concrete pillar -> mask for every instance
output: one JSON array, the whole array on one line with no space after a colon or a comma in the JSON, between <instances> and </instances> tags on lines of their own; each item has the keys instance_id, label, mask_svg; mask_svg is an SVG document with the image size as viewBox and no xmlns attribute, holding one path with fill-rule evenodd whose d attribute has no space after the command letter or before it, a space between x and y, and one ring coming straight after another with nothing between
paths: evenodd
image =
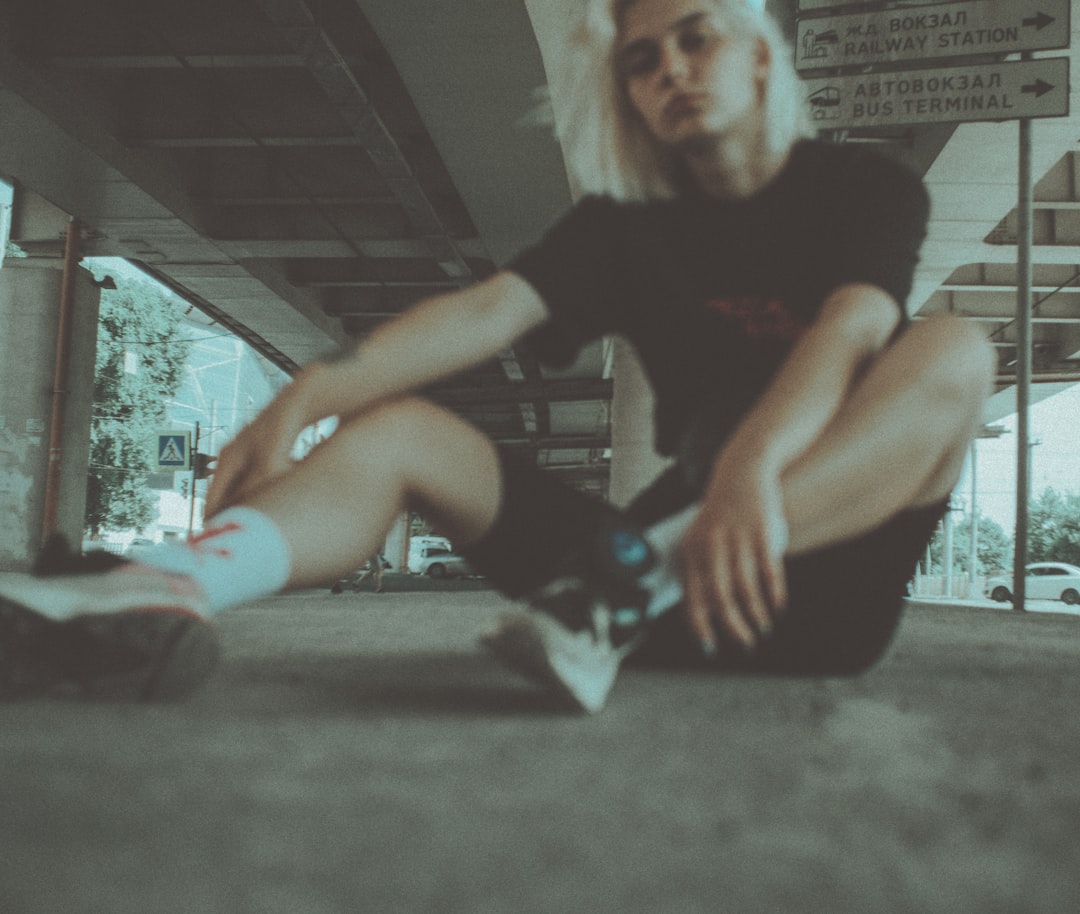
<instances>
[{"instance_id":1,"label":"concrete pillar","mask_svg":"<svg viewBox=\"0 0 1080 914\"><path fill-rule=\"evenodd\" d=\"M611 410L612 448L609 501L618 507L624 507L669 465L669 461L657 454L654 448L653 396L651 388L633 348L621 339L614 339L612 369L614 388Z\"/></svg>"},{"instance_id":2,"label":"concrete pillar","mask_svg":"<svg viewBox=\"0 0 1080 914\"><path fill-rule=\"evenodd\" d=\"M393 572L406 572L408 546L409 512L399 515L389 530L385 541L383 553L385 557L391 564Z\"/></svg>"},{"instance_id":3,"label":"concrete pillar","mask_svg":"<svg viewBox=\"0 0 1080 914\"><path fill-rule=\"evenodd\" d=\"M7 259L0 270L0 571L27 570L41 542L57 327L63 269L62 260ZM73 325L64 429L64 450L60 474L58 528L77 548L81 543L84 523L99 299L100 293L89 272L80 269L76 278Z\"/></svg>"}]
</instances>

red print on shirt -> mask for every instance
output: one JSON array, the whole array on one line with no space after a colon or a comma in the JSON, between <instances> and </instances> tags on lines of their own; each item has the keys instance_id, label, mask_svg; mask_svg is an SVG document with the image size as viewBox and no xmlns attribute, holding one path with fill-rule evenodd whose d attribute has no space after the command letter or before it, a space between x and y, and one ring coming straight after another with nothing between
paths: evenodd
<instances>
[{"instance_id":1,"label":"red print on shirt","mask_svg":"<svg viewBox=\"0 0 1080 914\"><path fill-rule=\"evenodd\" d=\"M806 324L788 311L781 300L776 298L762 299L749 296L712 299L705 303L706 309L717 313L730 320L737 322L748 337L791 341L796 339L806 330Z\"/></svg>"}]
</instances>

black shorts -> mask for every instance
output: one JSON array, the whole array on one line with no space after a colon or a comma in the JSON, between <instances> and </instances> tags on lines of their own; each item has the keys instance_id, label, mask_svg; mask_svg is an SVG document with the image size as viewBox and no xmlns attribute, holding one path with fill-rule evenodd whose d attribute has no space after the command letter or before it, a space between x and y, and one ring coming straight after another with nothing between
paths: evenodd
<instances>
[{"instance_id":1,"label":"black shorts","mask_svg":"<svg viewBox=\"0 0 1080 914\"><path fill-rule=\"evenodd\" d=\"M631 662L654 665L703 666L772 673L839 675L856 673L873 664L885 652L900 619L906 587L945 510L945 503L903 512L868 533L785 561L789 603L770 636L751 654L734 645L721 643L717 657L707 660L690 633L683 614L678 607L651 623L646 638ZM484 539L463 551L472 564L509 597L521 597L551 579L582 546L583 538L599 518L616 512L610 506L560 484L534 468L504 461L505 501L494 526ZM687 481L687 474L678 464L646 489L624 513L644 528L692 504L698 497L698 488Z\"/></svg>"},{"instance_id":2,"label":"black shorts","mask_svg":"<svg viewBox=\"0 0 1080 914\"><path fill-rule=\"evenodd\" d=\"M772 634L750 653L731 643L721 643L716 658L705 658L690 632L683 614L677 607L653 623L648 636L631 661L648 665L718 665L726 669L787 674L846 675L862 671L879 659L888 646L901 617L905 592L915 570L947 507L946 501L928 507L903 511L880 526L860 536L788 559L785 563L789 601ZM663 475L631 504L629 514L645 527L691 504L698 497L677 467Z\"/></svg>"}]
</instances>

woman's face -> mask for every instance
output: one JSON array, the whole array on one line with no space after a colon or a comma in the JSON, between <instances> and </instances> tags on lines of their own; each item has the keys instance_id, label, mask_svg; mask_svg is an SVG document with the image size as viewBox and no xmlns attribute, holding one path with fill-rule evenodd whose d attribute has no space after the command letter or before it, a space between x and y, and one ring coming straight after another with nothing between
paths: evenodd
<instances>
[{"instance_id":1,"label":"woman's face","mask_svg":"<svg viewBox=\"0 0 1080 914\"><path fill-rule=\"evenodd\" d=\"M624 13L620 25L616 59L620 76L631 103L651 134L662 144L676 146L699 137L729 135L757 122L767 64L765 45L759 40L749 40L720 32L709 20L709 0L636 0Z\"/></svg>"}]
</instances>

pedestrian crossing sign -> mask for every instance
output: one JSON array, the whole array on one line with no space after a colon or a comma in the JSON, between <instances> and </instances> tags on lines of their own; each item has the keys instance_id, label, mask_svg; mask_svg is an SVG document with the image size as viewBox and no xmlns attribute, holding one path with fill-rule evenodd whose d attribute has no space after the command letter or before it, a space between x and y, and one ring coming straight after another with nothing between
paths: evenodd
<instances>
[{"instance_id":1,"label":"pedestrian crossing sign","mask_svg":"<svg viewBox=\"0 0 1080 914\"><path fill-rule=\"evenodd\" d=\"M156 434L156 466L159 471L179 471L191 469L191 433L187 431L167 431Z\"/></svg>"}]
</instances>

